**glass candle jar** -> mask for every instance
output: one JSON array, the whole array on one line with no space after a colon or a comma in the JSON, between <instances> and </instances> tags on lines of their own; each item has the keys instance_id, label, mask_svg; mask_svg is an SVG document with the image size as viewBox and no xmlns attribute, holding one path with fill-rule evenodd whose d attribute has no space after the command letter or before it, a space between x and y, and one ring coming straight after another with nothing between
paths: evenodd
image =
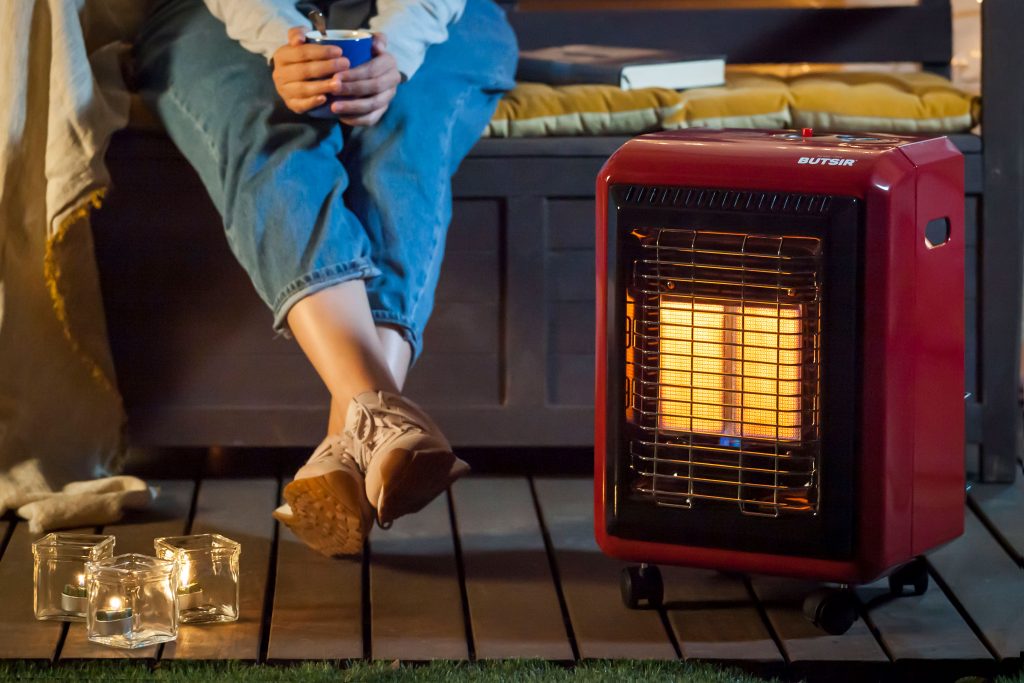
<instances>
[{"instance_id":1,"label":"glass candle jar","mask_svg":"<svg viewBox=\"0 0 1024 683\"><path fill-rule=\"evenodd\" d=\"M184 623L228 622L238 620L240 544L219 534L201 534L197 535L158 538L154 542L156 555L163 559L176 561L179 574L177 591L179 620Z\"/></svg>"},{"instance_id":2,"label":"glass candle jar","mask_svg":"<svg viewBox=\"0 0 1024 683\"><path fill-rule=\"evenodd\" d=\"M85 565L87 561L108 558L113 555L115 540L113 536L70 533L51 533L33 542L32 547L34 566L34 613L38 620L82 621L86 620L87 602L85 578Z\"/></svg>"},{"instance_id":3,"label":"glass candle jar","mask_svg":"<svg viewBox=\"0 0 1024 683\"><path fill-rule=\"evenodd\" d=\"M126 648L137 648L176 639L178 626L176 599L178 573L175 562L138 554L125 554L86 564L86 582L88 594L87 630L89 640L111 646Z\"/></svg>"}]
</instances>

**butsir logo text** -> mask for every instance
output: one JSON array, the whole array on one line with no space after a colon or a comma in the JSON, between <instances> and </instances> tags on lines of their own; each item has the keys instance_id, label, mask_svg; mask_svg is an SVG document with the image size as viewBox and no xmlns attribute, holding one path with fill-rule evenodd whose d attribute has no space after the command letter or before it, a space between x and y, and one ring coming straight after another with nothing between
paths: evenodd
<instances>
[{"instance_id":1,"label":"butsir logo text","mask_svg":"<svg viewBox=\"0 0 1024 683\"><path fill-rule=\"evenodd\" d=\"M840 166L853 166L857 161L853 159L849 159L822 157L801 157L797 164L804 165Z\"/></svg>"}]
</instances>

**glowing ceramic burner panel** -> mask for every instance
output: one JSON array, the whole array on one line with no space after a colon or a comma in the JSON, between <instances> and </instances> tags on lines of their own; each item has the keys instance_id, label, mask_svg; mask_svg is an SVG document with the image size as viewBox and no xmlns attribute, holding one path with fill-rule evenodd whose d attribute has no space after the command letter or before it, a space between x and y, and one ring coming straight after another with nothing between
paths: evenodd
<instances>
[{"instance_id":1,"label":"glowing ceramic burner panel","mask_svg":"<svg viewBox=\"0 0 1024 683\"><path fill-rule=\"evenodd\" d=\"M661 298L660 319L659 429L794 441L800 438L801 353L800 306L721 305L687 301L667 296Z\"/></svg>"}]
</instances>

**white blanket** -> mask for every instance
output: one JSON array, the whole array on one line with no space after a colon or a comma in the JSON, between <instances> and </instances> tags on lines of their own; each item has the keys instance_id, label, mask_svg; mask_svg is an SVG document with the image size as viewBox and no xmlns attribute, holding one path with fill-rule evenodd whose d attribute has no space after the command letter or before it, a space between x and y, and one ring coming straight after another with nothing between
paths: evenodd
<instances>
[{"instance_id":1,"label":"white blanket","mask_svg":"<svg viewBox=\"0 0 1024 683\"><path fill-rule=\"evenodd\" d=\"M146 4L132 0L3 0L0 4L0 24L5 32L0 44L0 468L30 458L39 458L49 481L57 483L97 476L119 467L124 419L107 344L89 223L89 208L98 205L108 181L102 158L112 133L127 122L129 96L120 75L118 56L124 41L132 37Z\"/></svg>"},{"instance_id":2,"label":"white blanket","mask_svg":"<svg viewBox=\"0 0 1024 683\"><path fill-rule=\"evenodd\" d=\"M8 509L16 509L18 516L28 521L30 533L37 534L54 529L107 525L120 520L126 511L145 509L158 494L158 489L133 476L119 476L69 483L58 491L51 489L40 471L38 461L31 460L18 464L6 473L0 472L0 515Z\"/></svg>"}]
</instances>

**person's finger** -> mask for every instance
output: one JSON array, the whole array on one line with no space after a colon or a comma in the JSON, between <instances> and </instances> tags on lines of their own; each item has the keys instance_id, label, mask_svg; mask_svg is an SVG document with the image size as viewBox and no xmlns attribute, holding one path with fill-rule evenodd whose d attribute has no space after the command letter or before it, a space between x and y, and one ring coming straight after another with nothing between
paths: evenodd
<instances>
[{"instance_id":1,"label":"person's finger","mask_svg":"<svg viewBox=\"0 0 1024 683\"><path fill-rule=\"evenodd\" d=\"M355 116L344 116L338 118L342 123L351 126L367 126L376 124L384 115L389 108L389 104L363 115Z\"/></svg>"},{"instance_id":2,"label":"person's finger","mask_svg":"<svg viewBox=\"0 0 1024 683\"><path fill-rule=\"evenodd\" d=\"M389 53L385 53L357 67L351 69L346 72L342 80L349 81L363 80L376 78L392 70L397 73L397 66L393 57Z\"/></svg>"},{"instance_id":3,"label":"person's finger","mask_svg":"<svg viewBox=\"0 0 1024 683\"><path fill-rule=\"evenodd\" d=\"M372 46L376 55L376 52L386 51L388 42L386 34L381 32L373 33Z\"/></svg>"},{"instance_id":4,"label":"person's finger","mask_svg":"<svg viewBox=\"0 0 1024 683\"><path fill-rule=\"evenodd\" d=\"M349 65L349 60L342 58L315 61L303 62L280 65L275 69L274 78L279 83L285 83L308 80L328 78L346 70Z\"/></svg>"},{"instance_id":5,"label":"person's finger","mask_svg":"<svg viewBox=\"0 0 1024 683\"><path fill-rule=\"evenodd\" d=\"M386 111L386 109L381 109L367 115L355 118L340 118L341 123L352 127L373 125L378 122Z\"/></svg>"},{"instance_id":6,"label":"person's finger","mask_svg":"<svg viewBox=\"0 0 1024 683\"><path fill-rule=\"evenodd\" d=\"M299 114L304 113L312 109L325 103L327 98L323 95L318 95L313 97L289 99L285 100L286 106L292 111Z\"/></svg>"},{"instance_id":7,"label":"person's finger","mask_svg":"<svg viewBox=\"0 0 1024 683\"><path fill-rule=\"evenodd\" d=\"M342 100L332 103L331 107L331 111L339 116L350 117L356 117L363 116L388 105L395 94L395 89L391 88L370 97L347 100Z\"/></svg>"},{"instance_id":8,"label":"person's finger","mask_svg":"<svg viewBox=\"0 0 1024 683\"><path fill-rule=\"evenodd\" d=\"M282 66L286 65L312 61L321 61L340 58L342 54L341 48L331 45L302 44L295 46L288 46L280 48L274 55L276 65Z\"/></svg>"},{"instance_id":9,"label":"person's finger","mask_svg":"<svg viewBox=\"0 0 1024 683\"><path fill-rule=\"evenodd\" d=\"M280 90L282 96L291 99L298 99L307 98L319 95L332 95L337 94L337 90L339 86L338 82L333 79L323 79L325 80L301 81L297 81L285 83L281 85Z\"/></svg>"},{"instance_id":10,"label":"person's finger","mask_svg":"<svg viewBox=\"0 0 1024 683\"><path fill-rule=\"evenodd\" d=\"M287 36L287 43L291 46L297 46L305 43L306 39L305 35L306 33L306 29L300 26L289 28Z\"/></svg>"},{"instance_id":11,"label":"person's finger","mask_svg":"<svg viewBox=\"0 0 1024 683\"><path fill-rule=\"evenodd\" d=\"M338 93L345 96L360 97L369 97L397 86L401 82L401 77L397 70L392 70L377 78L367 80L351 81L339 81L340 85Z\"/></svg>"},{"instance_id":12,"label":"person's finger","mask_svg":"<svg viewBox=\"0 0 1024 683\"><path fill-rule=\"evenodd\" d=\"M350 69L343 80L347 80L351 81L377 78L393 68L394 68L394 62L390 55L386 54L374 58L367 62L357 67Z\"/></svg>"}]
</instances>

